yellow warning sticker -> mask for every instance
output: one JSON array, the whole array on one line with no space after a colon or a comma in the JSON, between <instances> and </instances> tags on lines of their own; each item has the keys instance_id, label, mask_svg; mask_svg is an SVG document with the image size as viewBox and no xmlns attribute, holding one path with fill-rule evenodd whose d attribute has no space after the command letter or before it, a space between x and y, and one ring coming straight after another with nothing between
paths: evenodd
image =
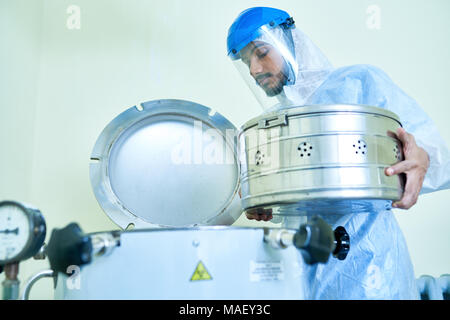
<instances>
[{"instance_id":1,"label":"yellow warning sticker","mask_svg":"<svg viewBox=\"0 0 450 320\"><path fill-rule=\"evenodd\" d=\"M199 261L193 274L190 280L191 281L208 280L212 280L212 279L211 275L210 275L202 262L203 261Z\"/></svg>"}]
</instances>

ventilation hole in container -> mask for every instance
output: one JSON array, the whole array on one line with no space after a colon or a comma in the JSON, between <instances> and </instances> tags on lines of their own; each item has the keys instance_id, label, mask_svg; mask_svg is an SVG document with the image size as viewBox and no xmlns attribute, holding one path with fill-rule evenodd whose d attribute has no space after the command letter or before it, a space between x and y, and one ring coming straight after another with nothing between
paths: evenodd
<instances>
[{"instance_id":1,"label":"ventilation hole in container","mask_svg":"<svg viewBox=\"0 0 450 320\"><path fill-rule=\"evenodd\" d=\"M300 157L311 156L311 151L309 151L313 149L313 146L308 142L302 141L304 142L300 142L297 148L297 150L300 152L298 153Z\"/></svg>"},{"instance_id":2,"label":"ventilation hole in container","mask_svg":"<svg viewBox=\"0 0 450 320\"><path fill-rule=\"evenodd\" d=\"M357 140L357 143L353 144L353 148L355 148L355 149L355 153L358 154L360 154L360 152L365 155L367 151L367 145L365 141L361 140ZM356 150L360 150L358 151L356 151Z\"/></svg>"},{"instance_id":3,"label":"ventilation hole in container","mask_svg":"<svg viewBox=\"0 0 450 320\"><path fill-rule=\"evenodd\" d=\"M262 165L264 162L263 158L266 156L259 151L257 151L255 155L255 161L256 165Z\"/></svg>"}]
</instances>

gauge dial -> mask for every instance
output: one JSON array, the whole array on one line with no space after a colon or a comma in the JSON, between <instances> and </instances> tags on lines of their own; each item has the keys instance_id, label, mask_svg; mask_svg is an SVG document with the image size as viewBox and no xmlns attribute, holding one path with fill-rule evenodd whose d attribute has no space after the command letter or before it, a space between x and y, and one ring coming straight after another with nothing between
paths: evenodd
<instances>
[{"instance_id":1,"label":"gauge dial","mask_svg":"<svg viewBox=\"0 0 450 320\"><path fill-rule=\"evenodd\" d=\"M10 201L0 202L0 266L12 262L17 262L30 257L42 246L45 235L45 223L42 216L38 210L28 208L24 205Z\"/></svg>"}]
</instances>

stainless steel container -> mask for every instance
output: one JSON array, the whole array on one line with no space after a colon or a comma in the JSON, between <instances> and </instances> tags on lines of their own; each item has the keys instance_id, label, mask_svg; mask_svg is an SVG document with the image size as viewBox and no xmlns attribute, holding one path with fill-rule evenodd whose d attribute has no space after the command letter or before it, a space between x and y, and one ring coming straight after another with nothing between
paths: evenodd
<instances>
[{"instance_id":1,"label":"stainless steel container","mask_svg":"<svg viewBox=\"0 0 450 320\"><path fill-rule=\"evenodd\" d=\"M403 192L404 180L402 176L386 176L384 171L386 167L403 160L402 147L395 134L397 128L402 127L398 116L391 112L377 107L354 105L324 105L296 107L265 114L249 121L243 125L239 134L241 171L242 205L244 209L257 208L275 209L277 214L298 214L319 209L330 214L339 210L346 212L357 209L364 210L370 199L387 200L399 200Z\"/></svg>"}]
</instances>

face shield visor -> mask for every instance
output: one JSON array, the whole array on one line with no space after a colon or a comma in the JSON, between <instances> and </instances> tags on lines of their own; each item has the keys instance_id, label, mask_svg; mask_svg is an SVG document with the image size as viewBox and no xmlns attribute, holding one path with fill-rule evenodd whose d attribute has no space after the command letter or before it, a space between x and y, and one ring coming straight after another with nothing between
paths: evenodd
<instances>
[{"instance_id":1,"label":"face shield visor","mask_svg":"<svg viewBox=\"0 0 450 320\"><path fill-rule=\"evenodd\" d=\"M272 109L291 106L295 103L285 95L284 89L287 86L293 85L296 81L299 67L296 60L294 44L292 37L291 30L283 25L272 26L268 25L264 25L256 31L257 37L244 46L240 51L229 55L238 71L241 75L261 105L264 110L269 111Z\"/></svg>"}]
</instances>

